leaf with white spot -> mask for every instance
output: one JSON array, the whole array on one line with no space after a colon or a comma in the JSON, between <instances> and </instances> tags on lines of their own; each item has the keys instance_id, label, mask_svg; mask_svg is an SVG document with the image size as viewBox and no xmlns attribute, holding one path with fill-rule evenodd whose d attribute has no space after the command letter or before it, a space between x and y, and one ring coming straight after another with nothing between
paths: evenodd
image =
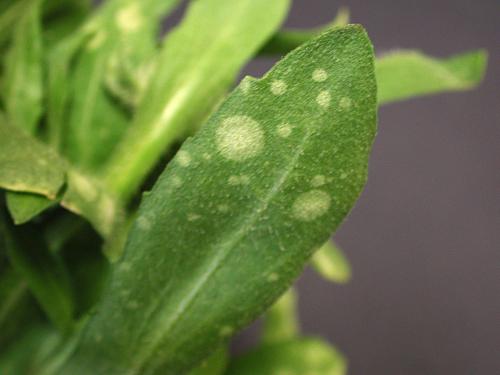
<instances>
[{"instance_id":1,"label":"leaf with white spot","mask_svg":"<svg viewBox=\"0 0 500 375\"><path fill-rule=\"evenodd\" d=\"M326 375L347 375L347 363L342 354L341 354L328 344L321 340L313 338L303 338L273 344L263 345L233 360L225 375L276 375L280 374L293 375L319 374Z\"/></svg>"},{"instance_id":2,"label":"leaf with white spot","mask_svg":"<svg viewBox=\"0 0 500 375\"><path fill-rule=\"evenodd\" d=\"M351 267L348 260L337 245L331 241L328 241L314 254L311 260L311 263L314 269L323 277L328 280L342 284L348 282L351 278Z\"/></svg>"},{"instance_id":3,"label":"leaf with white spot","mask_svg":"<svg viewBox=\"0 0 500 375\"><path fill-rule=\"evenodd\" d=\"M376 72L378 87L378 98L380 105L417 96L449 91L461 91L475 87L481 80L486 69L487 55L485 51L477 51L461 54L445 59L437 59L426 56L417 51L407 50L401 50L386 54L376 61Z\"/></svg>"},{"instance_id":4,"label":"leaf with white spot","mask_svg":"<svg viewBox=\"0 0 500 375\"><path fill-rule=\"evenodd\" d=\"M118 194L127 199L137 191L144 179L165 152L176 142L183 139L197 129L225 94L241 69L262 45L277 29L285 17L289 6L289 0L240 0L236 1L218 0L198 0L191 3L181 24L166 37L160 53L156 60L156 66L151 75L153 79L145 90L138 105L136 114L128 132L118 146L106 169L105 174L109 187Z\"/></svg>"},{"instance_id":5,"label":"leaf with white spot","mask_svg":"<svg viewBox=\"0 0 500 375\"><path fill-rule=\"evenodd\" d=\"M194 137L184 143L178 155L170 163L150 193L144 198L129 236L124 256L116 265L110 281L76 351L61 370L59 374L179 374L193 366L212 350L267 309L292 283L316 249L328 239L354 205L366 181L368 160L376 129L376 93L372 45L361 26L350 26L328 32L288 55L261 80L247 79L232 93ZM326 70L328 78L320 83L312 78L317 68ZM277 130L283 123L291 124L291 133L285 138ZM277 93L271 89L276 81L285 82L286 88ZM323 184L310 185L318 175L325 176ZM317 99L325 92L329 93L329 101ZM232 175L245 183L231 184ZM350 106L339 105L344 98L349 98Z\"/></svg>"}]
</instances>

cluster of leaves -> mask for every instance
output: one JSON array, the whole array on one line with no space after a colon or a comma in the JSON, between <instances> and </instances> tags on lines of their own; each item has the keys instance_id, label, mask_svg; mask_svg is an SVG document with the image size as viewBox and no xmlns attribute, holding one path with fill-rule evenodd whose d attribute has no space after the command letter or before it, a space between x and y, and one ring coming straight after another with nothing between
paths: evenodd
<instances>
[{"instance_id":1,"label":"cluster of leaves","mask_svg":"<svg viewBox=\"0 0 500 375\"><path fill-rule=\"evenodd\" d=\"M480 81L485 65L485 52L478 51L438 61L414 51L396 51L375 60L370 42L362 26L347 25L348 13L343 9L332 24L316 30L279 30L290 5L290 0L192 0L181 23L165 37L159 38L160 21L179 5L179 0L108 0L95 9L88 0L4 0L0 5L0 269L0 373L5 374L257 374L345 374L346 360L325 342L314 338L299 338L295 310L296 295L289 287L308 261L326 278L338 282L348 282L351 268L339 249L328 239L353 206L366 181L369 153L376 131L376 106L413 96L472 87ZM267 310L261 344L248 354L229 360L226 346L231 336ZM246 78L231 91L240 70L255 55L286 55L263 79Z\"/></svg>"}]
</instances>

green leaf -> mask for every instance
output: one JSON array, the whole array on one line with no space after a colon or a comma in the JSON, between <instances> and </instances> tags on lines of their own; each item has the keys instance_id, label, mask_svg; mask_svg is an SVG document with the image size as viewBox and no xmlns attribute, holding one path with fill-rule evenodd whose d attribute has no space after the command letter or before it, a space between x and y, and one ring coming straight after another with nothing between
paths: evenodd
<instances>
[{"instance_id":1,"label":"green leaf","mask_svg":"<svg viewBox=\"0 0 500 375\"><path fill-rule=\"evenodd\" d=\"M191 375L220 375L224 374L227 367L228 361L228 351L225 347L221 347L213 353L197 368L188 373Z\"/></svg>"},{"instance_id":2,"label":"green leaf","mask_svg":"<svg viewBox=\"0 0 500 375\"><path fill-rule=\"evenodd\" d=\"M7 254L13 267L26 281L29 287L44 310L56 326L65 331L70 329L73 323L74 302L68 276L59 260L46 249L42 238L37 230L28 226L16 227L10 226L3 216L0 220L0 232L4 238Z\"/></svg>"},{"instance_id":3,"label":"green leaf","mask_svg":"<svg viewBox=\"0 0 500 375\"><path fill-rule=\"evenodd\" d=\"M147 87L137 108L137 112L129 130L113 155L104 174L110 188L126 199L132 196L141 185L144 179L161 157L176 141L181 140L198 128L200 124L219 102L243 66L280 25L286 14L290 0L241 0L237 1L215 0L199 0L191 3L182 24L169 34L158 57L152 74L154 78Z\"/></svg>"},{"instance_id":4,"label":"green leaf","mask_svg":"<svg viewBox=\"0 0 500 375\"><path fill-rule=\"evenodd\" d=\"M16 225L24 224L55 204L58 202L50 200L42 195L20 192L7 192L6 197L7 208Z\"/></svg>"},{"instance_id":5,"label":"green leaf","mask_svg":"<svg viewBox=\"0 0 500 375\"><path fill-rule=\"evenodd\" d=\"M353 206L366 181L368 159L376 128L376 93L372 46L361 26L351 26L326 33L287 56L261 80L245 79L194 137L185 143L159 179L151 193L144 197L138 216L131 230L124 255L113 271L111 279L76 351L59 374L178 374L189 369L223 341L254 319L274 302L290 285L314 251L327 240Z\"/></svg>"},{"instance_id":6,"label":"green leaf","mask_svg":"<svg viewBox=\"0 0 500 375\"><path fill-rule=\"evenodd\" d=\"M163 0L121 1L114 0L104 4L78 33L86 35L73 62L73 67L69 73L66 82L68 93L67 99L71 106L64 134L64 152L71 161L85 168L97 169L107 157L127 127L128 119L127 115L113 100L107 93L105 88L106 74L113 74L113 66L117 65L116 61L127 60L137 69L155 52L156 40L160 19L180 1L178 0ZM52 74L61 75L59 71L54 70ZM73 34L69 39L74 39Z\"/></svg>"},{"instance_id":7,"label":"green leaf","mask_svg":"<svg viewBox=\"0 0 500 375\"><path fill-rule=\"evenodd\" d=\"M314 254L311 260L311 263L314 269L322 276L326 279L338 283L347 283L351 278L351 267L348 260L337 245L331 241L328 241Z\"/></svg>"},{"instance_id":8,"label":"green leaf","mask_svg":"<svg viewBox=\"0 0 500 375\"><path fill-rule=\"evenodd\" d=\"M63 186L65 179L65 166L63 161L51 150L18 128L4 123L0 123L0 188L14 191L35 193L46 196L50 199L55 199Z\"/></svg>"},{"instance_id":9,"label":"green leaf","mask_svg":"<svg viewBox=\"0 0 500 375\"><path fill-rule=\"evenodd\" d=\"M341 7L333 21L326 25L307 30L293 29L287 29L277 32L262 48L259 52L260 55L282 55L289 52L331 28L345 26L349 23L350 15L349 8Z\"/></svg>"},{"instance_id":10,"label":"green leaf","mask_svg":"<svg viewBox=\"0 0 500 375\"><path fill-rule=\"evenodd\" d=\"M3 0L0 3L0 51L7 44L11 37L16 24L25 12L32 0Z\"/></svg>"},{"instance_id":11,"label":"green leaf","mask_svg":"<svg viewBox=\"0 0 500 375\"><path fill-rule=\"evenodd\" d=\"M7 117L14 124L23 128L31 134L35 131L42 112L43 85L42 68L42 49L40 17L41 0L32 0L21 16L17 21L14 31L11 47L6 58L5 77L2 87L1 94L5 104Z\"/></svg>"},{"instance_id":12,"label":"green leaf","mask_svg":"<svg viewBox=\"0 0 500 375\"><path fill-rule=\"evenodd\" d=\"M412 97L448 91L457 91L469 89L476 86L481 80L486 69L487 53L481 50L458 55L445 59L437 59L428 57L416 51L408 50L387 53L376 61L376 71L379 103L383 104Z\"/></svg>"},{"instance_id":13,"label":"green leaf","mask_svg":"<svg viewBox=\"0 0 500 375\"><path fill-rule=\"evenodd\" d=\"M263 345L255 350L232 361L225 375L279 375L277 374L296 375L314 374L321 375L347 375L347 365L346 361L342 355L329 345L321 340L312 338L298 339L275 344Z\"/></svg>"},{"instance_id":14,"label":"green leaf","mask_svg":"<svg viewBox=\"0 0 500 375\"><path fill-rule=\"evenodd\" d=\"M277 300L273 306L266 312L263 328L262 339L263 343L271 343L289 340L295 338L299 331L299 325L297 315L297 295L294 289L291 288Z\"/></svg>"},{"instance_id":15,"label":"green leaf","mask_svg":"<svg viewBox=\"0 0 500 375\"><path fill-rule=\"evenodd\" d=\"M19 128L0 122L0 188L18 192L33 193L45 196L51 200L58 198L62 206L73 212L86 218L105 239L111 235L116 225L120 224L124 218L124 213L121 204L113 197L105 191L100 182L74 169L51 149L27 134ZM36 207L31 207L32 214Z\"/></svg>"}]
</instances>

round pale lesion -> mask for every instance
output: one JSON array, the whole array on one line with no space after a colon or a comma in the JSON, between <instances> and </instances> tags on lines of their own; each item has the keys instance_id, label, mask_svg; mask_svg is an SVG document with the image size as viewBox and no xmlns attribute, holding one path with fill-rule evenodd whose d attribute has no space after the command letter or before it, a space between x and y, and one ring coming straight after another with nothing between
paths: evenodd
<instances>
[{"instance_id":1,"label":"round pale lesion","mask_svg":"<svg viewBox=\"0 0 500 375\"><path fill-rule=\"evenodd\" d=\"M324 191L315 189L301 194L297 197L292 206L292 214L295 219L302 221L311 221L322 216L328 212L331 204L331 197Z\"/></svg>"},{"instance_id":2,"label":"round pale lesion","mask_svg":"<svg viewBox=\"0 0 500 375\"><path fill-rule=\"evenodd\" d=\"M219 151L225 158L235 161L242 161L254 157L260 153L264 146L264 132L259 123L248 116L234 116L226 119L220 124L216 131L216 144Z\"/></svg>"}]
</instances>

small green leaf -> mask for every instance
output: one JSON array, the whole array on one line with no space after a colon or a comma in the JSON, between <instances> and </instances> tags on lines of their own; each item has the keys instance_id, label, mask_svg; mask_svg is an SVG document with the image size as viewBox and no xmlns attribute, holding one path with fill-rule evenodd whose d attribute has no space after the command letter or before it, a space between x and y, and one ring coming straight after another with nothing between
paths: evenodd
<instances>
[{"instance_id":1,"label":"small green leaf","mask_svg":"<svg viewBox=\"0 0 500 375\"><path fill-rule=\"evenodd\" d=\"M43 240L38 231L27 226L13 228L3 216L0 220L0 232L4 240L10 262L17 272L23 276L34 295L54 324L62 330L69 330L73 324L74 302L68 276L59 260L48 251L44 246Z\"/></svg>"},{"instance_id":2,"label":"small green leaf","mask_svg":"<svg viewBox=\"0 0 500 375\"><path fill-rule=\"evenodd\" d=\"M263 326L262 341L265 343L273 343L281 341L286 341L295 338L299 331L299 325L297 315L297 295L294 289L291 288L277 300L271 308L266 312Z\"/></svg>"},{"instance_id":3,"label":"small green leaf","mask_svg":"<svg viewBox=\"0 0 500 375\"><path fill-rule=\"evenodd\" d=\"M293 375L304 375L308 374L327 375L347 375L347 363L344 357L332 347L321 340L312 338L299 339L273 344L264 345L232 361L225 375L276 375L280 374Z\"/></svg>"},{"instance_id":4,"label":"small green leaf","mask_svg":"<svg viewBox=\"0 0 500 375\"><path fill-rule=\"evenodd\" d=\"M383 104L412 97L448 91L457 91L469 89L476 86L481 80L486 69L487 55L485 51L475 51L454 56L447 59L437 59L428 57L416 51L408 51L402 50L386 54L376 61L376 71L379 103Z\"/></svg>"},{"instance_id":5,"label":"small green leaf","mask_svg":"<svg viewBox=\"0 0 500 375\"><path fill-rule=\"evenodd\" d=\"M166 37L152 74L154 78L147 87L137 108L137 112L129 130L113 155L104 174L110 189L127 199L134 194L163 154L167 150L177 141L181 140L198 128L200 124L224 95L243 66L279 26L286 15L290 0L241 0L237 1L217 0L198 0L191 3L183 22Z\"/></svg>"},{"instance_id":6,"label":"small green leaf","mask_svg":"<svg viewBox=\"0 0 500 375\"><path fill-rule=\"evenodd\" d=\"M311 263L314 269L322 276L326 279L341 284L348 282L351 278L351 268L349 262L338 246L331 241L328 241L314 254L311 260Z\"/></svg>"},{"instance_id":7,"label":"small green leaf","mask_svg":"<svg viewBox=\"0 0 500 375\"><path fill-rule=\"evenodd\" d=\"M5 104L7 116L11 123L21 127L30 133L34 132L38 124L39 119L42 113L43 80L42 71L42 49L40 17L41 0L32 0L26 10L17 21L14 31L11 47L6 57L5 78L2 87L1 94Z\"/></svg>"},{"instance_id":8,"label":"small green leaf","mask_svg":"<svg viewBox=\"0 0 500 375\"><path fill-rule=\"evenodd\" d=\"M221 343L268 308L290 285L314 251L327 240L353 206L366 181L368 159L376 129L376 93L372 45L361 26L350 26L328 32L295 51L281 61L261 80L245 79L194 137L185 143L142 203L128 239L124 255L114 268L111 279L76 351L59 373L64 374L179 374L189 369Z\"/></svg>"},{"instance_id":9,"label":"small green leaf","mask_svg":"<svg viewBox=\"0 0 500 375\"><path fill-rule=\"evenodd\" d=\"M106 192L98 181L74 169L48 146L43 144L16 127L0 122L0 188L18 192L33 193L45 196L51 200L59 199L62 206L73 212L86 218L104 238L110 236L116 227L124 218L124 213L121 205L116 199Z\"/></svg>"},{"instance_id":10,"label":"small green leaf","mask_svg":"<svg viewBox=\"0 0 500 375\"><path fill-rule=\"evenodd\" d=\"M63 161L51 150L18 128L4 123L0 123L0 187L9 190L34 193L46 196L50 199L55 199L63 186L65 179L65 166Z\"/></svg>"},{"instance_id":11,"label":"small green leaf","mask_svg":"<svg viewBox=\"0 0 500 375\"><path fill-rule=\"evenodd\" d=\"M7 192L6 198L7 207L16 225L24 224L38 215L42 212L56 204L58 202L46 198L45 196L36 194L21 192Z\"/></svg>"},{"instance_id":12,"label":"small green leaf","mask_svg":"<svg viewBox=\"0 0 500 375\"><path fill-rule=\"evenodd\" d=\"M345 26L349 23L350 15L349 8L341 7L333 21L326 25L307 30L293 29L287 29L279 31L267 42L259 52L260 55L283 55L298 47L304 43L326 31L332 28Z\"/></svg>"},{"instance_id":13,"label":"small green leaf","mask_svg":"<svg viewBox=\"0 0 500 375\"><path fill-rule=\"evenodd\" d=\"M0 3L0 52L3 48L8 43L12 36L12 34L16 24L26 11L33 0L2 0Z\"/></svg>"}]
</instances>

